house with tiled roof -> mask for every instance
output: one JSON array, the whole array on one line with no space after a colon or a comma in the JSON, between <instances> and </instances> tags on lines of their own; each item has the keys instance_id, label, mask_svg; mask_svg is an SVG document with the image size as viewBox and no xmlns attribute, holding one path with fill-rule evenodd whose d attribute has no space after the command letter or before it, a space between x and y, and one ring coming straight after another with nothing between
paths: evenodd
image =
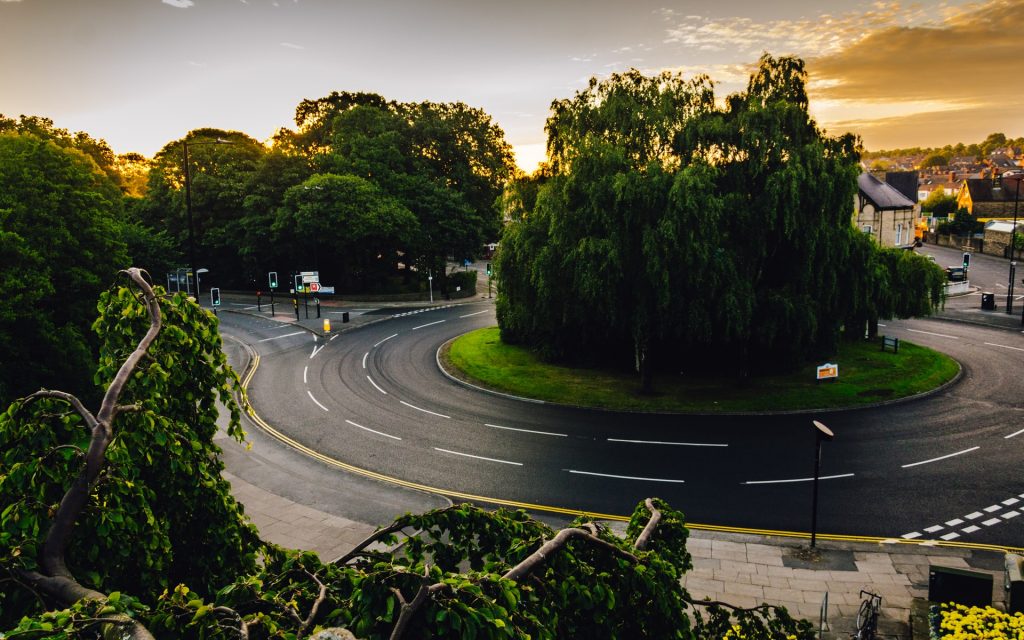
<instances>
[{"instance_id":1,"label":"house with tiled roof","mask_svg":"<svg viewBox=\"0 0 1024 640\"><path fill-rule=\"evenodd\" d=\"M936 190L941 190L946 196L953 196L957 195L960 185L956 171L920 171L918 183L917 201L922 202L928 199L932 192Z\"/></svg>"},{"instance_id":2,"label":"house with tiled roof","mask_svg":"<svg viewBox=\"0 0 1024 640\"><path fill-rule=\"evenodd\" d=\"M995 170L996 175L1000 174L1006 171L1020 168L1009 154L993 152L988 159L989 166Z\"/></svg>"},{"instance_id":3,"label":"house with tiled roof","mask_svg":"<svg viewBox=\"0 0 1024 640\"><path fill-rule=\"evenodd\" d=\"M862 173L858 178L858 191L855 197L855 212L854 217L857 228L874 237L880 246L908 248L913 246L915 241L914 232L915 226L920 219L920 205L918 201L918 175L916 171L888 172L883 180L869 173Z\"/></svg>"},{"instance_id":4,"label":"house with tiled roof","mask_svg":"<svg viewBox=\"0 0 1024 640\"><path fill-rule=\"evenodd\" d=\"M1020 198L1024 196L1024 186L1020 185L1018 180L1011 177L994 178L964 179L957 196L957 203L958 209L963 208L980 220L1000 219L1007 220L1013 220L1015 207L1021 212L1019 202Z\"/></svg>"}]
</instances>

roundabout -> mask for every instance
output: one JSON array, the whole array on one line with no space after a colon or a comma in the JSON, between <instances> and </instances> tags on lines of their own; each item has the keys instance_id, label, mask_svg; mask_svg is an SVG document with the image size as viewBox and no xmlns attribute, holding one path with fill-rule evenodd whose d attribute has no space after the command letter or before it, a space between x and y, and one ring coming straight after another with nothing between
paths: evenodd
<instances>
[{"instance_id":1,"label":"roundabout","mask_svg":"<svg viewBox=\"0 0 1024 640\"><path fill-rule=\"evenodd\" d=\"M587 512L609 517L626 516L639 499L655 494L685 512L695 527L777 533L809 530L815 440L812 419L828 424L837 437L824 446L819 489L818 532L832 536L1015 546L1021 539L1024 499L1018 476L1021 443L1020 404L1013 402L1023 341L1019 334L928 320L892 322L885 332L947 353L963 364L962 380L938 394L902 404L849 411L786 415L671 415L618 413L535 403L485 393L450 380L438 369L438 347L459 334L494 324L493 306L476 302L386 318L325 339L300 328L242 314L223 314L221 330L250 345L259 366L246 375L255 421L321 461L387 481L486 504L502 504L564 514Z\"/></svg>"}]
</instances>

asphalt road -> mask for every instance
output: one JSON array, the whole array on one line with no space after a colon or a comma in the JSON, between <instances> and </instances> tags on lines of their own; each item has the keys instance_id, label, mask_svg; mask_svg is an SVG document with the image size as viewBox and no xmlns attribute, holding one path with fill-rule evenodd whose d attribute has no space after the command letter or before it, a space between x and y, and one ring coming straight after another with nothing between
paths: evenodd
<instances>
[{"instance_id":1,"label":"asphalt road","mask_svg":"<svg viewBox=\"0 0 1024 640\"><path fill-rule=\"evenodd\" d=\"M356 467L442 490L545 506L627 516L639 500L654 495L666 499L696 523L792 531L809 531L815 439L811 419L823 421L836 433L835 441L824 444L819 501L818 532L893 537L917 537L1017 545L1024 534L1024 487L1019 472L1024 439L1019 381L1024 345L1022 333L929 319L888 323L883 332L948 352L964 365L960 381L942 393L911 402L862 410L793 415L714 416L625 414L525 402L480 392L449 380L438 370L436 351L446 340L469 330L494 324L493 304L478 302L395 317L324 340L296 327L241 314L221 314L223 329L259 351L261 365L250 386L250 398L262 419L308 447Z\"/></svg>"}]
</instances>

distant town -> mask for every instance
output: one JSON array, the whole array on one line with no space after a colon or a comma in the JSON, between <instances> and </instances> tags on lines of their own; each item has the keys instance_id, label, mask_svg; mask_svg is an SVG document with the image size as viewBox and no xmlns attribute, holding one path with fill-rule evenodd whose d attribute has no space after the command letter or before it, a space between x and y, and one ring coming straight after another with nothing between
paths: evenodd
<instances>
[{"instance_id":1,"label":"distant town","mask_svg":"<svg viewBox=\"0 0 1024 640\"><path fill-rule=\"evenodd\" d=\"M920 148L864 152L856 206L856 224L861 230L874 236L884 246L911 248L925 242L961 247L988 254L1006 257L1010 255L1011 236L1016 237L1016 249L1020 250L1022 243L1019 228L1018 216L1024 218L1020 205L1021 181L1024 177L1024 138L1010 139L1000 133L993 133L982 143L948 145L942 148Z\"/></svg>"}]
</instances>

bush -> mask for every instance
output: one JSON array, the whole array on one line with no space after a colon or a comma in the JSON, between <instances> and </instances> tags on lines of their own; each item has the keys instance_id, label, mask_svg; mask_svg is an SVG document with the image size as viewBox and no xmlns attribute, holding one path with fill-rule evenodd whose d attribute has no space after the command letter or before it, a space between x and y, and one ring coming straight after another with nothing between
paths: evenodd
<instances>
[{"instance_id":1,"label":"bush","mask_svg":"<svg viewBox=\"0 0 1024 640\"><path fill-rule=\"evenodd\" d=\"M1024 613L1009 614L990 607L968 607L964 605L952 603L945 603L931 607L931 637L936 640L959 638L1024 638Z\"/></svg>"}]
</instances>

